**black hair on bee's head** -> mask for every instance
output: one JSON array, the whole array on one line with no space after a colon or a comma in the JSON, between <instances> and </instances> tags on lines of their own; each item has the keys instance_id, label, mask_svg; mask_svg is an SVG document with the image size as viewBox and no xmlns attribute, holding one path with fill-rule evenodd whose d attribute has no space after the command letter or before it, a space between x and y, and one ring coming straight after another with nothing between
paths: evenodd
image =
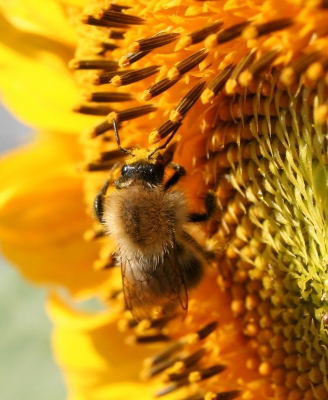
<instances>
[{"instance_id":1,"label":"black hair on bee's head","mask_svg":"<svg viewBox=\"0 0 328 400\"><path fill-rule=\"evenodd\" d=\"M159 158L154 164L145 160L142 161L140 160L134 163L130 163L126 164L122 167L121 174L116 183L116 188L121 188L132 185L136 183L141 183L145 186L150 187L154 187L160 185L162 182L164 175L165 163Z\"/></svg>"}]
</instances>

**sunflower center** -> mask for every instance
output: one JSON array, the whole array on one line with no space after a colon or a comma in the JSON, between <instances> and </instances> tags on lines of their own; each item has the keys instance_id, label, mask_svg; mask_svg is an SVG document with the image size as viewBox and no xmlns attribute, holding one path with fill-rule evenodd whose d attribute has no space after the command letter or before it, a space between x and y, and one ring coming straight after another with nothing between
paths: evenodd
<instances>
[{"instance_id":1,"label":"sunflower center","mask_svg":"<svg viewBox=\"0 0 328 400\"><path fill-rule=\"evenodd\" d=\"M325 3L307 6L291 1L288 7L273 3L224 6L223 2L162 2L147 4L122 0L120 5L99 1L91 2L80 19L81 44L71 65L84 92L83 103L75 110L95 115L95 128L82 137L86 158L87 203L91 203L109 170L120 158L113 136L113 118L117 121L125 148L179 139L175 157L189 172L184 185L190 195L192 206L199 206L198 196L215 189L220 209L220 218L204 227L206 245L215 255L215 286L206 282L190 296L190 310L182 331L195 332L210 322L209 316L217 315L216 340L212 334L204 340L213 348L196 360L201 364L187 373L170 372L167 378L178 382L163 390L161 395L196 381L199 395L218 396L221 388L228 390L231 397L208 397L230 399L238 395L237 388L254 396L273 396L277 399L324 399L328 398L327 373L327 299L327 169L327 36ZM231 324L237 330L240 362L247 371L243 373L224 353ZM166 339L181 335L172 321L166 321L153 336L163 341L163 329L168 332ZM225 385L209 379L210 384L203 383L203 378L225 373L225 369L232 374ZM229 305L225 310L215 300L215 294ZM108 251L104 251L103 266L109 266ZM206 283L214 298L206 299ZM234 348L226 351L235 360ZM109 238L103 245L113 249ZM201 312L192 302L198 299ZM202 350L193 349L187 357Z\"/></svg>"}]
</instances>

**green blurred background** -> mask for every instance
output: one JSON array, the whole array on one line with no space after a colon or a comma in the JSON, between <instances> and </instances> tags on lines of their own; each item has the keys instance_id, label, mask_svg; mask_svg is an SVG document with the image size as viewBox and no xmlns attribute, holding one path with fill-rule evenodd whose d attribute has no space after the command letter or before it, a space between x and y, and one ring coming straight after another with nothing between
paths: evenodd
<instances>
[{"instance_id":1,"label":"green blurred background","mask_svg":"<svg viewBox=\"0 0 328 400\"><path fill-rule=\"evenodd\" d=\"M26 282L2 255L0 247L0 400L64 400L66 396L63 380L59 370L53 361L50 342L51 330L51 323L46 314L44 306L46 297L46 290ZM26 142L31 140L30 128L23 125L13 118L0 104L0 155Z\"/></svg>"}]
</instances>

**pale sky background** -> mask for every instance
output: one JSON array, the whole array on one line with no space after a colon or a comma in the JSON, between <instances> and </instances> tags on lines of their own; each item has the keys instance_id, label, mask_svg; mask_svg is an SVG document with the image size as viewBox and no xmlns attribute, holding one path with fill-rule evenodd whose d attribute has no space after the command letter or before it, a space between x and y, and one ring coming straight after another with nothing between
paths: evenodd
<instances>
[{"instance_id":1,"label":"pale sky background","mask_svg":"<svg viewBox=\"0 0 328 400\"><path fill-rule=\"evenodd\" d=\"M1 257L1 247L0 250L0 400L63 400L67 398L61 374L53 360L50 345L51 325L44 308L46 293L45 289L34 286L22 279L17 271L11 266L9 262ZM19 122L6 110L0 104L0 155L31 140L30 128L25 126Z\"/></svg>"}]
</instances>

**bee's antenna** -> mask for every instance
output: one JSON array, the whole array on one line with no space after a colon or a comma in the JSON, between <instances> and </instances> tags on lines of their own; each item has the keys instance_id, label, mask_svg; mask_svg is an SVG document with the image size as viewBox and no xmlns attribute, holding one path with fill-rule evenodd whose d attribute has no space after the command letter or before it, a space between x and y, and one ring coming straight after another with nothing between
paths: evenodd
<instances>
[{"instance_id":1,"label":"bee's antenna","mask_svg":"<svg viewBox=\"0 0 328 400\"><path fill-rule=\"evenodd\" d=\"M171 141L182 124L183 123L179 122L176 127L175 127L173 131L166 141L162 146L160 146L152 151L148 156L148 160L158 151L166 148L167 146Z\"/></svg>"},{"instance_id":2,"label":"bee's antenna","mask_svg":"<svg viewBox=\"0 0 328 400\"><path fill-rule=\"evenodd\" d=\"M118 149L123 152L130 155L133 153L130 150L124 149L121 147L119 135L117 126L117 122L116 119L113 119L112 122L115 135L116 141L117 141Z\"/></svg>"}]
</instances>

